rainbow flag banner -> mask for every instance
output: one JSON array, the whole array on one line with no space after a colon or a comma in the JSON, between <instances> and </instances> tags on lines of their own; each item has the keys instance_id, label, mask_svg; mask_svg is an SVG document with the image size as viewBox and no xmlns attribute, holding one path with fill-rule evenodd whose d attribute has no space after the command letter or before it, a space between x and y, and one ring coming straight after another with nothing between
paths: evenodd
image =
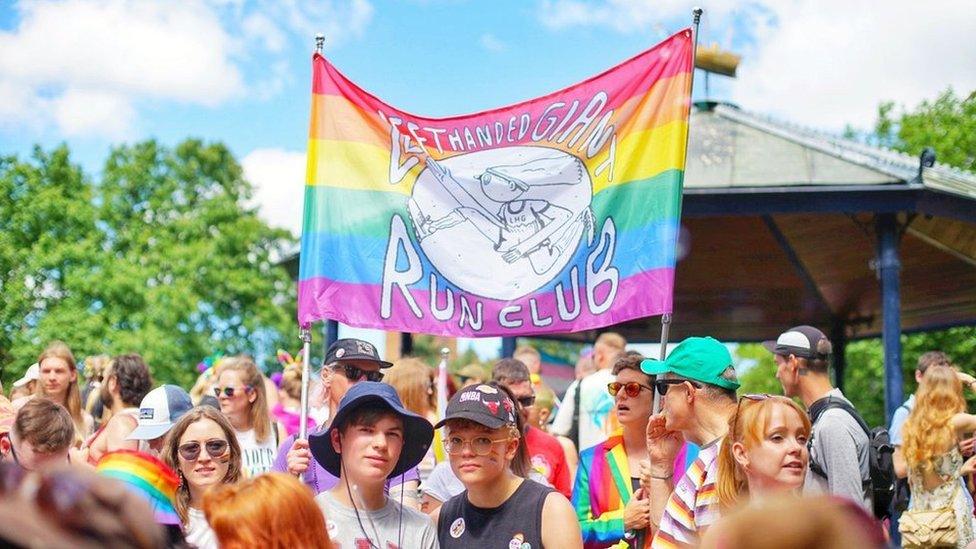
<instances>
[{"instance_id":1,"label":"rainbow flag banner","mask_svg":"<svg viewBox=\"0 0 976 549\"><path fill-rule=\"evenodd\" d=\"M576 331L671 312L693 63L691 29L686 29L639 55L591 79L543 97L499 109L449 118L427 118L396 110L349 81L318 53L313 58L313 92L298 295L299 323L331 318L352 326L465 337L520 335Z\"/></svg>"}]
</instances>

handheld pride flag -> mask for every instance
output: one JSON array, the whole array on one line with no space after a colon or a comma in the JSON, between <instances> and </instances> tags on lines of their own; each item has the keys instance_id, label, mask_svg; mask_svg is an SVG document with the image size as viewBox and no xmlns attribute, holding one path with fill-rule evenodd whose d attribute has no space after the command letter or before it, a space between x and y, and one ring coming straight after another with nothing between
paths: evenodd
<instances>
[{"instance_id":1,"label":"handheld pride flag","mask_svg":"<svg viewBox=\"0 0 976 549\"><path fill-rule=\"evenodd\" d=\"M508 336L585 330L671 311L693 63L692 32L688 28L603 74L549 95L507 107L465 116L429 119L395 109L350 82L317 52L313 57L313 93L299 282L298 316L301 326L327 317L353 326L454 336Z\"/></svg>"},{"instance_id":2,"label":"handheld pride flag","mask_svg":"<svg viewBox=\"0 0 976 549\"><path fill-rule=\"evenodd\" d=\"M129 450L118 450L105 454L99 461L96 468L99 474L122 481L132 490L143 497L151 505L157 523L167 525L179 525L180 521L174 506L176 490L179 484L179 479L174 471L156 457L145 453Z\"/></svg>"}]
</instances>

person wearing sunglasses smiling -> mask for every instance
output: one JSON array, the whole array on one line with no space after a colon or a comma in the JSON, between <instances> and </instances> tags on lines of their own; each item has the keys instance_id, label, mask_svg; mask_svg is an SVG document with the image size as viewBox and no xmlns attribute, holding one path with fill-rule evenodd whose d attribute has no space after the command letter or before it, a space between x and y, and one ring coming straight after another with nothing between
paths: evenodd
<instances>
[{"instance_id":1,"label":"person wearing sunglasses smiling","mask_svg":"<svg viewBox=\"0 0 976 549\"><path fill-rule=\"evenodd\" d=\"M361 381L382 381L384 375L381 370L391 367L392 363L382 360L374 345L366 341L352 338L338 339L328 348L320 376L320 380L327 393L328 408L334 414L343 398L350 389ZM273 470L302 476L302 480L317 494L330 489L338 484L339 478L328 471L317 461L313 459L307 440L298 439L297 435L292 435L284 439L278 450L278 454L273 465ZM395 487L405 492L404 505L419 509L419 498L415 495L419 487L419 473L416 467L412 467L403 474L390 478L386 484L388 490ZM318 432L330 427L327 422L319 426Z\"/></svg>"},{"instance_id":2,"label":"person wearing sunglasses smiling","mask_svg":"<svg viewBox=\"0 0 976 549\"><path fill-rule=\"evenodd\" d=\"M243 476L242 454L232 425L221 413L209 406L198 406L185 413L171 429L165 440L162 455L163 461L177 472L180 479L174 506L182 524L187 542L201 549L217 549L216 537L207 522L202 508L204 491L216 485L237 483Z\"/></svg>"},{"instance_id":3,"label":"person wearing sunglasses smiling","mask_svg":"<svg viewBox=\"0 0 976 549\"><path fill-rule=\"evenodd\" d=\"M621 544L643 548L649 538L649 499L640 485L640 463L648 459L648 450L645 436L648 419L652 414L653 398L652 378L641 371L642 354L631 351L616 360L612 368L613 381L607 384L606 390L614 400L614 408L620 427L607 440L585 449L581 453L573 490L573 502L583 535L584 547L596 549ZM684 470L687 450L675 456L675 469Z\"/></svg>"},{"instance_id":4,"label":"person wearing sunglasses smiling","mask_svg":"<svg viewBox=\"0 0 976 549\"><path fill-rule=\"evenodd\" d=\"M226 359L221 368L215 392L222 412L234 427L237 440L242 450L244 476L250 478L271 470L277 453L278 442L283 438L283 428L271 417L264 379L253 360L247 356L242 355Z\"/></svg>"},{"instance_id":5,"label":"person wearing sunglasses smiling","mask_svg":"<svg viewBox=\"0 0 976 549\"><path fill-rule=\"evenodd\" d=\"M664 361L645 359L640 366L645 374L656 376L654 387L661 396L661 413L651 417L646 428L649 464L642 480L650 497L651 524L657 531L652 542L652 548L668 548L676 546L696 546L705 530L720 517L720 505L715 487L718 476L718 454L722 440L727 434L730 420L736 409L738 382L731 355L725 345L710 337L690 337L679 344ZM683 439L700 447L697 458L674 485L674 456L679 452Z\"/></svg>"}]
</instances>

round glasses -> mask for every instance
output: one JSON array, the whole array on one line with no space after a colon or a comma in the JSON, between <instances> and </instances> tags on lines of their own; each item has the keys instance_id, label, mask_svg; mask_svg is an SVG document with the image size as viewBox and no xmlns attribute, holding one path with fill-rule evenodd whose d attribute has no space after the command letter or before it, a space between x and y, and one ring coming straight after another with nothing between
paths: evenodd
<instances>
[{"instance_id":1,"label":"round glasses","mask_svg":"<svg viewBox=\"0 0 976 549\"><path fill-rule=\"evenodd\" d=\"M510 441L509 437L497 439L492 439L488 437L476 437L470 440L466 440L456 436L450 436L443 443L444 450L451 455L458 455L462 453L465 445L468 445L471 450L478 456L484 456L490 454L494 444Z\"/></svg>"},{"instance_id":2,"label":"round glasses","mask_svg":"<svg viewBox=\"0 0 976 549\"><path fill-rule=\"evenodd\" d=\"M607 385L608 392L612 396L616 396L622 388L626 395L631 398L637 398L641 390L645 389L650 391L654 390L651 387L635 382L622 383L618 382L612 382Z\"/></svg>"},{"instance_id":3,"label":"round glasses","mask_svg":"<svg viewBox=\"0 0 976 549\"><path fill-rule=\"evenodd\" d=\"M226 454L228 447L228 441L221 439L209 439L203 446L206 450L207 454L212 458L220 458ZM180 457L187 461L193 461L197 460L201 452L201 444L198 442L191 442L179 446L178 451Z\"/></svg>"}]
</instances>

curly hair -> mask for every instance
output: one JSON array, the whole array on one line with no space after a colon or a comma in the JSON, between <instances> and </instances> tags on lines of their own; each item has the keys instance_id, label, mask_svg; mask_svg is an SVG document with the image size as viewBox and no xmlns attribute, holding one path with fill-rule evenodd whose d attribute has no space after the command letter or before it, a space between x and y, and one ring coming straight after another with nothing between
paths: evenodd
<instances>
[{"instance_id":1,"label":"curly hair","mask_svg":"<svg viewBox=\"0 0 976 549\"><path fill-rule=\"evenodd\" d=\"M905 423L903 430L903 454L910 468L918 467L924 472L933 467L933 459L945 453L955 445L955 433L950 421L955 414L965 411L966 405L962 392L962 386L954 369L946 366L931 366L923 375L916 397L916 402Z\"/></svg>"},{"instance_id":2,"label":"curly hair","mask_svg":"<svg viewBox=\"0 0 976 549\"><path fill-rule=\"evenodd\" d=\"M152 389L153 381L148 366L140 355L134 353L116 356L112 361L109 372L117 381L122 403L132 406L138 406L147 393Z\"/></svg>"}]
</instances>

